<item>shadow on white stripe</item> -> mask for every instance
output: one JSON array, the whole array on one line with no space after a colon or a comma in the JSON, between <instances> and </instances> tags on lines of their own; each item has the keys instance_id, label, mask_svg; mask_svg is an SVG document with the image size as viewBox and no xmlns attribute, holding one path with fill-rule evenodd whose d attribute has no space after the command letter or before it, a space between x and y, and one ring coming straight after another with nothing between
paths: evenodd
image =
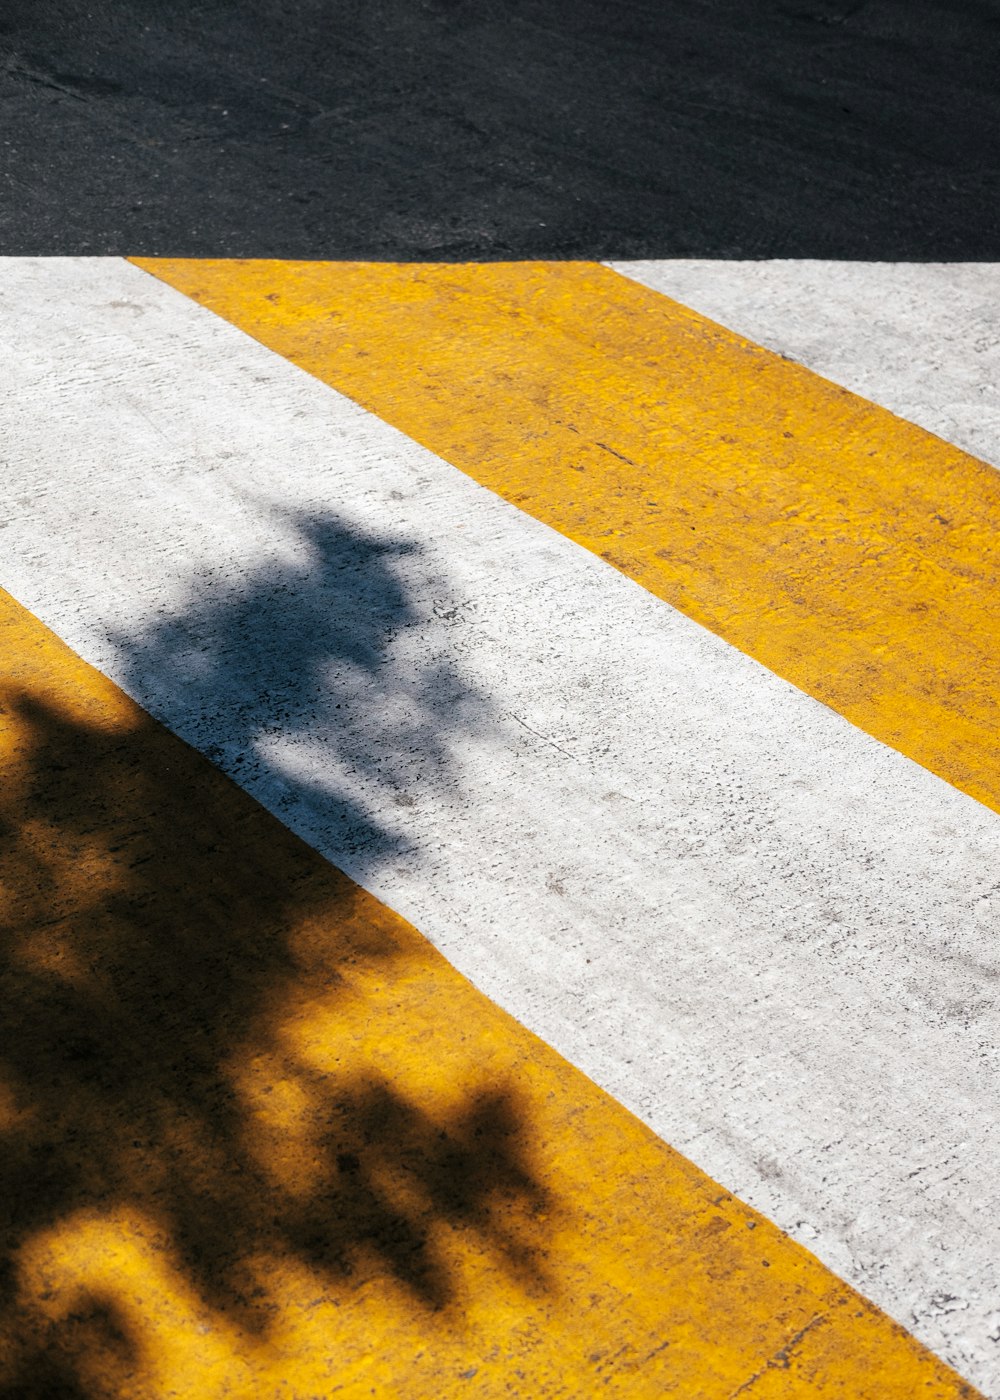
<instances>
[{"instance_id":1,"label":"shadow on white stripe","mask_svg":"<svg viewBox=\"0 0 1000 1400\"><path fill-rule=\"evenodd\" d=\"M422 929L464 973L729 1188L761 1208L988 1393L999 1394L1000 1218L992 1208L1000 1135L995 1111L1000 819L788 685L604 565L169 288L121 262L56 260L0 265L6 359L19 391L4 473L4 586L171 727L214 757L303 836ZM370 652L344 660L351 636L370 639Z\"/></svg>"}]
</instances>

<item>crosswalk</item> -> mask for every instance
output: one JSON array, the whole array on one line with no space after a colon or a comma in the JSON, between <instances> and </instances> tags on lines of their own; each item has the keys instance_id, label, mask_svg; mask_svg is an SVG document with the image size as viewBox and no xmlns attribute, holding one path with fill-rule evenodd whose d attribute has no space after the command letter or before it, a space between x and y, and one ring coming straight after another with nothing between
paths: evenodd
<instances>
[{"instance_id":1,"label":"crosswalk","mask_svg":"<svg viewBox=\"0 0 1000 1400\"><path fill-rule=\"evenodd\" d=\"M63 686L128 714L146 746L186 740L278 819L246 845L257 869L286 827L391 910L429 939L398 934L445 1000L405 1002L401 1037L383 1029L385 988L375 972L358 993L365 1075L391 1087L405 1151L423 1161L429 1124L453 1121L467 1152L478 1121L449 1100L448 1047L462 1030L473 1099L503 1118L507 1083L525 1087L532 1160L496 1150L514 1234L498 1247L533 1264L503 1283L487 1249L464 1260L466 1360L454 1349L455 1321L412 1323L412 1298L371 1265L361 1326L406 1342L342 1370L355 1394L444 1394L475 1382L481 1394L738 1394L963 1394L920 1342L988 1394L1000 1394L994 1103L1000 782L993 590L1000 493L989 457L995 347L972 332L975 299L988 297L996 269L807 271L816 306L842 308L828 279L853 275L857 334L824 339L803 309L802 266L540 264L447 266L7 259L0 268L0 294L16 406L5 450L4 578L20 654L51 653ZM189 1338L202 1322L180 1246L168 1268L153 1219L119 1190L115 1244L162 1293L162 1372L206 1365ZM325 1073L344 1010L331 1002L278 1075L255 1027L224 1072L253 1103L268 1075L307 1102L303 1064ZM259 1387L268 1364L233 1323L196 1386ZM864 294L881 276L902 278L911 311L896 324L897 358L872 350ZM310 1283L300 1256L280 1322L312 1385L336 1287L327 1281L320 1330L295 1332L287 1299ZM309 1133L269 1107L249 1120L302 1139L277 1186L294 1195L309 1178ZM58 1275L62 1223L26 1243L26 1278ZM421 1335L452 1369L413 1380ZM575 1225L540 1227L556 1198L573 1202ZM116 686L163 726L152 738ZM934 334L948 350L951 377L935 374ZM754 1283L733 1225L754 1241ZM248 805L233 831L267 823ZM856 1300L839 1277L912 1335ZM218 783L187 757L192 783ZM368 1165L364 1145L339 1155Z\"/></svg>"}]
</instances>

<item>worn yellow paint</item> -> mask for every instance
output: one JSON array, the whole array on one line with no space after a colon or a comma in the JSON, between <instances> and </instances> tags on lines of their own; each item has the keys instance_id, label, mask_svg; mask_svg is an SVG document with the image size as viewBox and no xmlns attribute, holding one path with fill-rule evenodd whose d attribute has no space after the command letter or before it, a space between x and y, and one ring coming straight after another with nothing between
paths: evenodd
<instances>
[{"instance_id":1,"label":"worn yellow paint","mask_svg":"<svg viewBox=\"0 0 1000 1400\"><path fill-rule=\"evenodd\" d=\"M6 1028L0 1059L0 1206L14 1289L0 1319L0 1390L27 1397L69 1392L111 1397L400 1396L694 1396L971 1397L952 1372L766 1220L726 1193L466 982L421 935L323 861L207 762L154 722L8 596L0 593L1 912L6 932L0 976Z\"/></svg>"},{"instance_id":2,"label":"worn yellow paint","mask_svg":"<svg viewBox=\"0 0 1000 1400\"><path fill-rule=\"evenodd\" d=\"M361 403L484 484L588 548L655 593L870 733L1000 811L1000 654L997 649L1000 542L1000 474L923 431L599 265L550 263L447 266L137 259L149 270Z\"/></svg>"}]
</instances>

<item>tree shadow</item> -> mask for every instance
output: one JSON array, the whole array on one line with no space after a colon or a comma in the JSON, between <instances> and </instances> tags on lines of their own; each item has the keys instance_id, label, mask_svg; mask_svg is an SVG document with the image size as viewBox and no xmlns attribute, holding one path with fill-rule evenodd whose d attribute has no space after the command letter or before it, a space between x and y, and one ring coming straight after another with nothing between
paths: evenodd
<instances>
[{"instance_id":1,"label":"tree shadow","mask_svg":"<svg viewBox=\"0 0 1000 1400\"><path fill-rule=\"evenodd\" d=\"M137 1218L198 1304L250 1336L266 1337L280 1303L261 1260L307 1269L327 1289L385 1279L428 1316L462 1308L461 1267L447 1241L461 1237L529 1295L548 1288L539 1245L552 1201L533 1171L531 1133L515 1084L496 1081L473 1061L426 1100L406 1079L421 1038L436 1034L446 1011L434 1001L438 962L422 938L325 861L216 768L73 659L40 629L7 656L0 707L5 776L0 793L1 991L5 1014L0 1069L0 1199L5 1245L0 1287L0 1395L48 1397L119 1393L142 1364L142 1338L116 1301L114 1280L127 1271L107 1245L92 1247L82 1283L66 1291L56 1259L66 1222ZM399 697L386 693L390 638L417 617L385 546L336 521L309 524L312 572L275 564L146 633L135 647L135 675L160 682L169 709L216 723L215 702L229 708L223 756L237 772L241 755L268 782L265 729L319 720L332 743L341 693L367 684L377 704L401 706L395 740L441 767L474 699L436 662ZM349 765L370 765L391 791L411 781L411 771L396 752L373 754L348 730L339 755ZM321 794L371 853L400 838L327 785ZM407 1002L407 973L434 973L420 1003ZM101 1385L89 1378L92 1357L104 1358Z\"/></svg>"},{"instance_id":2,"label":"tree shadow","mask_svg":"<svg viewBox=\"0 0 1000 1400\"><path fill-rule=\"evenodd\" d=\"M449 659L426 654L403 674L393 663L392 650L403 633L420 627L424 617L412 596L411 575L420 568L420 548L407 541L372 536L339 519L271 509L276 525L295 540L294 557L262 568L236 583L204 570L181 613L160 618L140 633L115 635L125 688L308 840L321 830L336 830L336 857L353 856L355 869L371 870L412 845L404 817L421 785L449 782L453 778L452 746L465 728L481 723L489 704L455 673ZM381 792L374 817L357 798L347 798L339 773ZM371 713L378 713L379 744L372 745ZM398 824L385 815L393 807L401 810Z\"/></svg>"}]
</instances>

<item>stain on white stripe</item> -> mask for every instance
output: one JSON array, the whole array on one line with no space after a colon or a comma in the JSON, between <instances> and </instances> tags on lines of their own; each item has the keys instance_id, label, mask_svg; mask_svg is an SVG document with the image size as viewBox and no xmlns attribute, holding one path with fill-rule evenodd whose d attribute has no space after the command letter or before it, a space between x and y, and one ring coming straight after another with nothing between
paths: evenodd
<instances>
[{"instance_id":1,"label":"stain on white stripe","mask_svg":"<svg viewBox=\"0 0 1000 1400\"><path fill-rule=\"evenodd\" d=\"M609 267L688 306L744 336L786 356L992 464L1000 466L1000 263L960 263L938 264L841 262L802 260L727 261L694 259L612 262Z\"/></svg>"},{"instance_id":2,"label":"stain on white stripe","mask_svg":"<svg viewBox=\"0 0 1000 1400\"><path fill-rule=\"evenodd\" d=\"M609 568L159 282L115 259L0 263L5 382L15 390L4 443L2 584L172 728L215 758L299 833L421 928L474 981L728 1187L760 1207L987 1392L1000 1396L1000 1218L996 1197L1000 819L774 676Z\"/></svg>"}]
</instances>

